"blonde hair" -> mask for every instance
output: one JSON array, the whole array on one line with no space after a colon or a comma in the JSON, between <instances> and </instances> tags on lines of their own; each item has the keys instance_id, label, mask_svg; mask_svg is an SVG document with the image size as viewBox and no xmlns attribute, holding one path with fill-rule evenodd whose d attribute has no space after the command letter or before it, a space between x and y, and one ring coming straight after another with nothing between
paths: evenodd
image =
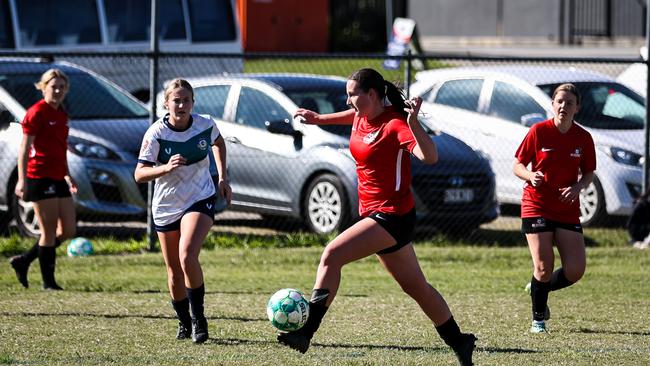
<instances>
[{"instance_id":1,"label":"blonde hair","mask_svg":"<svg viewBox=\"0 0 650 366\"><path fill-rule=\"evenodd\" d=\"M552 95L552 100L554 100L557 93L561 91L567 92L572 94L576 97L576 101L579 106L581 102L581 96L577 88L574 84L570 83L565 83L556 87Z\"/></svg>"},{"instance_id":2,"label":"blonde hair","mask_svg":"<svg viewBox=\"0 0 650 366\"><path fill-rule=\"evenodd\" d=\"M53 68L44 72L41 76L40 81L34 84L36 88L41 91L44 91L47 85L52 79L56 78L60 78L64 80L66 85L66 89L70 88L69 87L69 79L67 75L59 69Z\"/></svg>"},{"instance_id":3,"label":"blonde hair","mask_svg":"<svg viewBox=\"0 0 650 366\"><path fill-rule=\"evenodd\" d=\"M178 88L182 88L186 89L191 93L192 101L194 101L194 93L193 88L190 83L186 80L181 78L177 78L172 80L171 80L166 87L164 93L164 101L167 102L169 96L173 90Z\"/></svg>"}]
</instances>

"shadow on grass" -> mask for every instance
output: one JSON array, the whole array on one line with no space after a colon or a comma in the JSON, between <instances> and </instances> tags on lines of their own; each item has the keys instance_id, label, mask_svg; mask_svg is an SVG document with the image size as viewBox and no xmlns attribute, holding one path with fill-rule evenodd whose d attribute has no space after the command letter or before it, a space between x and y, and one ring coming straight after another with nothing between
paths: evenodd
<instances>
[{"instance_id":1,"label":"shadow on grass","mask_svg":"<svg viewBox=\"0 0 650 366\"><path fill-rule=\"evenodd\" d=\"M646 336L650 336L650 331L648 332L630 331L624 331L602 330L596 330L585 328L581 328L576 332L580 333L591 334L602 334L619 335L623 335Z\"/></svg>"},{"instance_id":2,"label":"shadow on grass","mask_svg":"<svg viewBox=\"0 0 650 366\"><path fill-rule=\"evenodd\" d=\"M0 312L0 316L15 317L87 317L94 318L117 319L137 318L146 319L168 319L173 320L177 319L176 316L168 315L131 314L96 314L92 313L70 312L51 313L39 312L18 312L14 313L4 312ZM268 318L251 318L241 317L219 316L208 316L208 320L231 320L243 322L253 322L262 321L267 322Z\"/></svg>"}]
</instances>

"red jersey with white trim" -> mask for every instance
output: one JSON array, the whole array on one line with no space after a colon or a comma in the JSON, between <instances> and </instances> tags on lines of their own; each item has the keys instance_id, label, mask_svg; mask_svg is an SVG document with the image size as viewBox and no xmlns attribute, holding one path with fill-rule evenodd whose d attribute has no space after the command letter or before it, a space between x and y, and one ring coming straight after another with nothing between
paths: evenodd
<instances>
[{"instance_id":1,"label":"red jersey with white trim","mask_svg":"<svg viewBox=\"0 0 650 366\"><path fill-rule=\"evenodd\" d=\"M31 178L46 178L62 180L68 171L67 166L66 154L67 150L67 139L69 130L67 113L60 108L57 110L45 102L45 100L40 100L28 109L22 123L23 133L27 135L34 136L32 147L29 152L26 173L26 177Z\"/></svg>"},{"instance_id":2,"label":"red jersey with white trim","mask_svg":"<svg viewBox=\"0 0 650 366\"><path fill-rule=\"evenodd\" d=\"M369 120L365 117L354 117L350 143L350 151L356 162L358 179L359 213L363 218L374 212L379 212L402 215L408 213L414 206L414 199L410 189L411 179L411 170L410 153L417 144L404 116L394 111L392 107L385 107L385 111L373 120Z\"/></svg>"},{"instance_id":3,"label":"red jersey with white trim","mask_svg":"<svg viewBox=\"0 0 650 366\"><path fill-rule=\"evenodd\" d=\"M521 203L521 218L541 216L548 219L566 223L579 224L580 206L578 199L573 204L560 201L560 189L571 186L577 182L580 174L585 174L595 171L596 167L595 147L591 135L582 127L574 123L566 133L561 133L554 123L553 118L532 126L515 154L516 159L527 167L530 162L532 172L540 171L544 173L543 183L539 187L534 187L526 180Z\"/></svg>"}]
</instances>

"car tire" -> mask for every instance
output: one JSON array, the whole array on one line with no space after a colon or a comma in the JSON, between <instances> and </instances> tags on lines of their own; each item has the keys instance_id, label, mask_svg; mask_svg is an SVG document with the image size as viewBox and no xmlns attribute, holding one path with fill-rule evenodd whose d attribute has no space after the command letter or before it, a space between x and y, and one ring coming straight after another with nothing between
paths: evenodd
<instances>
[{"instance_id":1,"label":"car tire","mask_svg":"<svg viewBox=\"0 0 650 366\"><path fill-rule=\"evenodd\" d=\"M302 208L304 221L310 231L320 234L327 234L338 232L347 227L350 219L350 210L346 192L339 178L332 174L322 174L313 179L308 185L304 195Z\"/></svg>"},{"instance_id":2,"label":"car tire","mask_svg":"<svg viewBox=\"0 0 650 366\"><path fill-rule=\"evenodd\" d=\"M604 223L607 220L608 216L606 212L606 204L602 187L597 177L594 178L591 184L580 192L580 211L581 213L580 220L583 226L592 226Z\"/></svg>"},{"instance_id":3,"label":"car tire","mask_svg":"<svg viewBox=\"0 0 650 366\"><path fill-rule=\"evenodd\" d=\"M13 218L20 233L25 236L35 238L40 236L40 229L32 203L24 201L14 194L13 193L16 182L15 176L9 183L11 200L10 203L10 211Z\"/></svg>"}]
</instances>

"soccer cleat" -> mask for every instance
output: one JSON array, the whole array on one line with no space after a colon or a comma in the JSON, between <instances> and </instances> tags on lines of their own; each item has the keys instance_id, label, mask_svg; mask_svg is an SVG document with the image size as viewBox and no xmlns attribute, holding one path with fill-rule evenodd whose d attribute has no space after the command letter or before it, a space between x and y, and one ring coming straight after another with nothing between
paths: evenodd
<instances>
[{"instance_id":1,"label":"soccer cleat","mask_svg":"<svg viewBox=\"0 0 650 366\"><path fill-rule=\"evenodd\" d=\"M535 334L544 333L548 333L547 329L546 328L545 321L539 321L533 320L532 323L530 330L530 333L537 333Z\"/></svg>"},{"instance_id":2,"label":"soccer cleat","mask_svg":"<svg viewBox=\"0 0 650 366\"><path fill-rule=\"evenodd\" d=\"M457 347L453 348L456 355L461 366L473 366L472 355L475 348L475 342L477 341L477 337L471 333L461 334L461 339Z\"/></svg>"},{"instance_id":3,"label":"soccer cleat","mask_svg":"<svg viewBox=\"0 0 650 366\"><path fill-rule=\"evenodd\" d=\"M549 320L551 316L550 308L547 305L544 312L544 320ZM531 295L531 284L529 281L525 287L525 291L530 295Z\"/></svg>"},{"instance_id":4,"label":"soccer cleat","mask_svg":"<svg viewBox=\"0 0 650 366\"><path fill-rule=\"evenodd\" d=\"M15 271L18 281L22 284L25 289L29 287L27 276L29 268L29 264L25 262L24 258L20 255L18 255L10 258L9 260L10 264Z\"/></svg>"},{"instance_id":5,"label":"soccer cleat","mask_svg":"<svg viewBox=\"0 0 650 366\"><path fill-rule=\"evenodd\" d=\"M296 331L288 332L282 332L278 333L277 338L278 342L282 344L286 345L293 349L298 351L303 354L306 353L310 345L311 337L308 337L301 329Z\"/></svg>"},{"instance_id":6,"label":"soccer cleat","mask_svg":"<svg viewBox=\"0 0 650 366\"><path fill-rule=\"evenodd\" d=\"M208 326L206 318L204 317L198 319L192 319L192 341L197 344L205 342L209 338L208 331Z\"/></svg>"},{"instance_id":7,"label":"soccer cleat","mask_svg":"<svg viewBox=\"0 0 650 366\"><path fill-rule=\"evenodd\" d=\"M43 284L43 288L44 290L53 291L60 291L64 289L58 285L58 284L54 282L55 283L50 283L46 284L46 283Z\"/></svg>"},{"instance_id":8,"label":"soccer cleat","mask_svg":"<svg viewBox=\"0 0 650 366\"><path fill-rule=\"evenodd\" d=\"M181 322L179 322L176 338L178 340L188 339L192 337L192 329L191 325L187 326Z\"/></svg>"}]
</instances>

